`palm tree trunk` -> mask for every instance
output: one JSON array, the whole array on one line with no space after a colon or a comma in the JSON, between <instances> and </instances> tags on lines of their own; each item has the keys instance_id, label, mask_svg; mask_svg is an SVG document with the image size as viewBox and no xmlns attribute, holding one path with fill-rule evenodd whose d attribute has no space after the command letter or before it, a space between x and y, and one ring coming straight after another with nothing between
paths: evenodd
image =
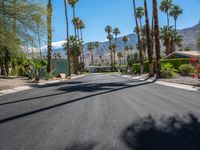
<instances>
[{"instance_id":1,"label":"palm tree trunk","mask_svg":"<svg viewBox=\"0 0 200 150\"><path fill-rule=\"evenodd\" d=\"M176 18L174 19L175 23L175 33L177 30L177 19Z\"/></svg>"},{"instance_id":2,"label":"palm tree trunk","mask_svg":"<svg viewBox=\"0 0 200 150\"><path fill-rule=\"evenodd\" d=\"M75 13L75 5L73 8L73 18L74 20L76 16ZM75 37L77 37L76 26L74 24L74 29Z\"/></svg>"},{"instance_id":3,"label":"palm tree trunk","mask_svg":"<svg viewBox=\"0 0 200 150\"><path fill-rule=\"evenodd\" d=\"M111 57L110 55L111 59L111 67L113 67L113 60L112 47L111 49L112 44L111 40L109 40L110 50Z\"/></svg>"},{"instance_id":4,"label":"palm tree trunk","mask_svg":"<svg viewBox=\"0 0 200 150\"><path fill-rule=\"evenodd\" d=\"M48 57L47 72L50 73L51 71L51 60L52 46L52 7L51 0L48 0L47 11L48 15L47 13L47 25L48 39Z\"/></svg>"},{"instance_id":5,"label":"palm tree trunk","mask_svg":"<svg viewBox=\"0 0 200 150\"><path fill-rule=\"evenodd\" d=\"M124 62L123 63L125 67L125 58L126 60L125 55L125 51L126 43L124 41Z\"/></svg>"},{"instance_id":6,"label":"palm tree trunk","mask_svg":"<svg viewBox=\"0 0 200 150\"><path fill-rule=\"evenodd\" d=\"M82 68L84 72L84 49L82 46L82 66L83 68ZM81 41L83 41L83 36L82 29L80 30L81 34Z\"/></svg>"},{"instance_id":7,"label":"palm tree trunk","mask_svg":"<svg viewBox=\"0 0 200 150\"><path fill-rule=\"evenodd\" d=\"M141 45L141 41L139 32L138 27L138 22L136 14L136 7L135 0L133 0L134 13L136 25L137 32L138 42L139 51L140 57L140 73L143 74L144 67L143 58L142 50Z\"/></svg>"},{"instance_id":8,"label":"palm tree trunk","mask_svg":"<svg viewBox=\"0 0 200 150\"><path fill-rule=\"evenodd\" d=\"M169 23L170 25L169 20L169 12L167 12L167 25L169 30Z\"/></svg>"},{"instance_id":9,"label":"palm tree trunk","mask_svg":"<svg viewBox=\"0 0 200 150\"><path fill-rule=\"evenodd\" d=\"M69 23L68 18L67 5L66 0L64 0L65 14L66 28L67 40L67 44L66 42L67 46L67 50L68 64L68 76L71 76L71 64L70 55L69 40Z\"/></svg>"},{"instance_id":10,"label":"palm tree trunk","mask_svg":"<svg viewBox=\"0 0 200 150\"><path fill-rule=\"evenodd\" d=\"M94 60L93 56L93 52L92 50L91 55L92 67L94 64Z\"/></svg>"},{"instance_id":11,"label":"palm tree trunk","mask_svg":"<svg viewBox=\"0 0 200 150\"><path fill-rule=\"evenodd\" d=\"M160 58L161 60L160 51L160 37L159 28L158 15L157 4L157 0L153 0L153 16L155 23L154 21L155 25L154 23L155 37L155 42L156 58L156 72L157 78L160 78L161 76L161 65Z\"/></svg>"},{"instance_id":12,"label":"palm tree trunk","mask_svg":"<svg viewBox=\"0 0 200 150\"><path fill-rule=\"evenodd\" d=\"M152 43L150 31L149 19L148 15L147 4L146 0L144 0L145 15L146 21L146 27L147 41L148 54L149 64L149 77L153 77L154 75L153 69L153 65L152 60L153 62L152 50L152 46L151 41Z\"/></svg>"}]
</instances>

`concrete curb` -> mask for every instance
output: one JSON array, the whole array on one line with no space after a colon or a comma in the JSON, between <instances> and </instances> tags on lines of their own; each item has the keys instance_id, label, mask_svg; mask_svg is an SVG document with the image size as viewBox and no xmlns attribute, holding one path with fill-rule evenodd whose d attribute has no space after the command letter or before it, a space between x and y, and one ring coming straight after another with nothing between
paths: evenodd
<instances>
[{"instance_id":1,"label":"concrete curb","mask_svg":"<svg viewBox=\"0 0 200 150\"><path fill-rule=\"evenodd\" d=\"M14 93L22 91L29 90L35 88L34 86L20 86L22 87L11 88L13 89L0 90L0 96L1 96ZM39 83L35 84L35 85L39 86L51 84L58 83L65 81L70 81L68 80L53 80L55 81L50 81L43 83ZM86 76L87 75L78 75L80 76L75 76L71 77L71 79L69 80L71 80L79 78Z\"/></svg>"}]
</instances>

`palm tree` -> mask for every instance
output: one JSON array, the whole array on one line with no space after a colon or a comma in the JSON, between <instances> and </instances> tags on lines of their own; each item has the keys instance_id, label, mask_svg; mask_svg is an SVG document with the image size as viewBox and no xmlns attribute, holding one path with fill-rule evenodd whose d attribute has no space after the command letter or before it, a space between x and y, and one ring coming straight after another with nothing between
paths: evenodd
<instances>
[{"instance_id":1,"label":"palm tree","mask_svg":"<svg viewBox=\"0 0 200 150\"><path fill-rule=\"evenodd\" d=\"M113 29L113 33L115 36L115 43L117 46L117 36L122 33L120 32L119 28L115 28Z\"/></svg>"},{"instance_id":2,"label":"palm tree","mask_svg":"<svg viewBox=\"0 0 200 150\"><path fill-rule=\"evenodd\" d=\"M122 42L124 42L124 66L125 64L125 58L126 54L125 56L126 50L126 44L129 40L128 36L124 36L122 39Z\"/></svg>"},{"instance_id":3,"label":"palm tree","mask_svg":"<svg viewBox=\"0 0 200 150\"><path fill-rule=\"evenodd\" d=\"M146 24L146 28L147 44L148 52L149 68L149 77L153 77L154 76L153 65L153 57L152 42L151 33L150 29L149 20L147 7L147 3L146 0L144 0L145 15L146 21L145 20Z\"/></svg>"},{"instance_id":4,"label":"palm tree","mask_svg":"<svg viewBox=\"0 0 200 150\"><path fill-rule=\"evenodd\" d=\"M125 46L125 52L127 53L124 53L124 57L126 58L127 66L128 64L128 58L127 60L128 56L127 56L129 49L130 51L130 47L129 46Z\"/></svg>"},{"instance_id":5,"label":"palm tree","mask_svg":"<svg viewBox=\"0 0 200 150\"><path fill-rule=\"evenodd\" d=\"M165 45L166 50L165 51L166 55L169 55L171 53L170 48L170 43L172 35L172 26L171 26L168 28L167 26L163 26L165 27L162 27L160 33L161 31L161 36L160 37L163 42L164 47Z\"/></svg>"},{"instance_id":6,"label":"palm tree","mask_svg":"<svg viewBox=\"0 0 200 150\"><path fill-rule=\"evenodd\" d=\"M120 61L120 67L122 65L121 61L123 57L123 53L121 51L117 53L118 58Z\"/></svg>"},{"instance_id":7,"label":"palm tree","mask_svg":"<svg viewBox=\"0 0 200 150\"><path fill-rule=\"evenodd\" d=\"M82 45L80 44L82 44L80 40L79 40L74 36L70 36L69 38L70 52L71 56L73 60L73 65L74 73L77 73L78 69L78 59L81 54L81 49Z\"/></svg>"},{"instance_id":8,"label":"palm tree","mask_svg":"<svg viewBox=\"0 0 200 150\"><path fill-rule=\"evenodd\" d=\"M133 0L134 15L135 16L136 30L137 35L138 39L138 44L140 59L140 72L142 75L144 66L143 59L143 55L141 47L141 41L139 32L139 28L138 23L137 16L136 12L137 14L136 9L136 5L135 0Z\"/></svg>"},{"instance_id":9,"label":"palm tree","mask_svg":"<svg viewBox=\"0 0 200 150\"><path fill-rule=\"evenodd\" d=\"M79 39L79 30L78 32L79 28L81 19L78 17L74 17L76 18L73 18L72 22L76 31L76 35Z\"/></svg>"},{"instance_id":10,"label":"palm tree","mask_svg":"<svg viewBox=\"0 0 200 150\"><path fill-rule=\"evenodd\" d=\"M85 24L82 19L81 21L80 19L80 26L79 27L80 31L80 35L82 43L82 45L83 45L83 32L82 32L84 28L85 30ZM84 70L84 62L85 64L84 59L84 55L83 46L82 46L82 50L81 48L82 54L82 70Z\"/></svg>"},{"instance_id":11,"label":"palm tree","mask_svg":"<svg viewBox=\"0 0 200 150\"><path fill-rule=\"evenodd\" d=\"M73 10L73 19L76 18L75 9L76 3L77 5L78 0L67 0L68 2L71 6ZM75 25L74 28L75 36L77 36L77 31Z\"/></svg>"},{"instance_id":12,"label":"palm tree","mask_svg":"<svg viewBox=\"0 0 200 150\"><path fill-rule=\"evenodd\" d=\"M114 55L114 63L113 61L114 65L113 65L115 69L116 59L116 52L117 46L114 42L112 45L112 51Z\"/></svg>"},{"instance_id":13,"label":"palm tree","mask_svg":"<svg viewBox=\"0 0 200 150\"><path fill-rule=\"evenodd\" d=\"M69 42L69 22L68 17L67 4L66 0L64 0L65 14L66 27L67 41L66 46L68 61L68 76L71 76L71 65L70 54L71 56L70 52L70 48L69 45L70 47Z\"/></svg>"},{"instance_id":14,"label":"palm tree","mask_svg":"<svg viewBox=\"0 0 200 150\"><path fill-rule=\"evenodd\" d=\"M47 72L50 73L51 71L51 61L52 45L52 1L50 0L48 0L47 9L47 25L48 41L48 54L47 58L48 57Z\"/></svg>"},{"instance_id":15,"label":"palm tree","mask_svg":"<svg viewBox=\"0 0 200 150\"><path fill-rule=\"evenodd\" d=\"M67 52L68 66L68 76L71 76L71 62L70 57L71 53L70 55L69 41L69 24L68 15L67 8L67 4L66 0L64 0L65 14L66 29L67 39L66 48Z\"/></svg>"},{"instance_id":16,"label":"palm tree","mask_svg":"<svg viewBox=\"0 0 200 150\"><path fill-rule=\"evenodd\" d=\"M155 39L154 37L155 42L153 43L155 43L156 57L156 72L157 78L161 77L161 65L160 58L161 60L160 51L160 34L159 27L158 16L157 1L158 0L152 0L153 2L153 12L154 28L154 33Z\"/></svg>"},{"instance_id":17,"label":"palm tree","mask_svg":"<svg viewBox=\"0 0 200 150\"><path fill-rule=\"evenodd\" d=\"M100 45L98 41L94 43L94 45L96 49L97 54L97 58L99 58L99 53L97 49L98 49ZM97 60L96 61L97 63Z\"/></svg>"},{"instance_id":18,"label":"palm tree","mask_svg":"<svg viewBox=\"0 0 200 150\"><path fill-rule=\"evenodd\" d=\"M144 15L144 8L142 7L138 7L136 10L136 15L140 22L140 29L141 31L142 23L142 18Z\"/></svg>"},{"instance_id":19,"label":"palm tree","mask_svg":"<svg viewBox=\"0 0 200 150\"><path fill-rule=\"evenodd\" d=\"M173 5L170 12L170 17L171 15L174 19L174 23L175 31L177 30L177 20L179 16L183 13L183 11L180 7L179 5Z\"/></svg>"},{"instance_id":20,"label":"palm tree","mask_svg":"<svg viewBox=\"0 0 200 150\"><path fill-rule=\"evenodd\" d=\"M108 24L105 28L105 32L107 33L107 37L106 37L109 41L109 47L108 47L110 51L111 63L112 68L113 66L113 60L112 47L112 43L113 35L111 34L113 30L111 26L109 25Z\"/></svg>"},{"instance_id":21,"label":"palm tree","mask_svg":"<svg viewBox=\"0 0 200 150\"><path fill-rule=\"evenodd\" d=\"M167 14L167 26L169 29L169 23L170 25L169 20L169 12L172 6L172 0L162 0L161 4L160 5L160 10L165 13Z\"/></svg>"},{"instance_id":22,"label":"palm tree","mask_svg":"<svg viewBox=\"0 0 200 150\"><path fill-rule=\"evenodd\" d=\"M33 15L33 20L35 21L37 29L38 41L39 48L40 52L40 57L42 60L42 56L41 43L40 38L39 27L41 23L41 15L37 13Z\"/></svg>"},{"instance_id":23,"label":"palm tree","mask_svg":"<svg viewBox=\"0 0 200 150\"><path fill-rule=\"evenodd\" d=\"M94 43L90 42L89 44L88 42L88 47L87 47L91 54L91 61L92 65L94 65L93 52L93 51L95 48Z\"/></svg>"}]
</instances>

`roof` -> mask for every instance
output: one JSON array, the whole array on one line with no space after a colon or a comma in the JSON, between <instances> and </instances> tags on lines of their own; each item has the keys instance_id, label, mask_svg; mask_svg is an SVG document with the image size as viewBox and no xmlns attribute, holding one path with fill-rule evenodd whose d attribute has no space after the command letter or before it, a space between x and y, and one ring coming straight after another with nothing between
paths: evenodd
<instances>
[{"instance_id":1,"label":"roof","mask_svg":"<svg viewBox=\"0 0 200 150\"><path fill-rule=\"evenodd\" d=\"M200 51L177 51L175 52L174 52L170 54L165 58L167 58L174 55L174 54L178 54L186 56L189 56L193 57L191 56L196 57L200 57Z\"/></svg>"}]
</instances>

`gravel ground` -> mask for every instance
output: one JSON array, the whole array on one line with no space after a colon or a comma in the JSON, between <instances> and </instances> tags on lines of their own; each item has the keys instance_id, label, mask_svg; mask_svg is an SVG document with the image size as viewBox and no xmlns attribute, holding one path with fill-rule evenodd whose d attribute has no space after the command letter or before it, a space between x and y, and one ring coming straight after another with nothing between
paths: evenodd
<instances>
[{"instance_id":1,"label":"gravel ground","mask_svg":"<svg viewBox=\"0 0 200 150\"><path fill-rule=\"evenodd\" d=\"M165 81L175 83L183 84L196 86L200 84L199 80L198 79L194 79L191 77L186 76L188 77L181 76L177 76L179 77L168 79L160 79L161 81Z\"/></svg>"},{"instance_id":2,"label":"gravel ground","mask_svg":"<svg viewBox=\"0 0 200 150\"><path fill-rule=\"evenodd\" d=\"M7 78L3 77L0 77L0 90L9 89L17 87L22 86L32 85L33 83L33 81L29 80L27 79L29 78L23 77L5 77Z\"/></svg>"}]
</instances>

